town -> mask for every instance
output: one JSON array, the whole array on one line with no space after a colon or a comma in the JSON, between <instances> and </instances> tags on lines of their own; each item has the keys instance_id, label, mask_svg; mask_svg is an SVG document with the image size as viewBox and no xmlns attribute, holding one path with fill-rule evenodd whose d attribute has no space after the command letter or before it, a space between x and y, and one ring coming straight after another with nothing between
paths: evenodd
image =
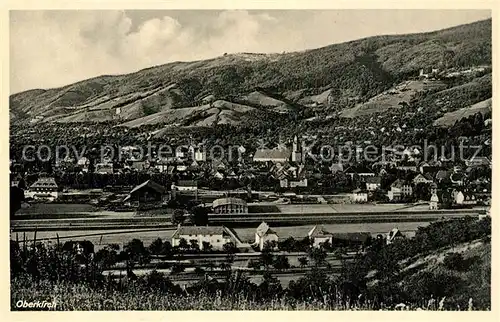
<instances>
[{"instance_id":1,"label":"town","mask_svg":"<svg viewBox=\"0 0 500 322\"><path fill-rule=\"evenodd\" d=\"M69 297L86 299L57 302L57 309L157 309L220 309L224 308L303 309L489 309L491 284L492 108L491 19L430 33L373 37L301 52L268 54L225 53L216 58L190 62L174 62L119 76L102 75L59 88L21 92L10 96L10 260L13 303L22 303L32 286L48 294L72 293Z\"/></svg>"}]
</instances>

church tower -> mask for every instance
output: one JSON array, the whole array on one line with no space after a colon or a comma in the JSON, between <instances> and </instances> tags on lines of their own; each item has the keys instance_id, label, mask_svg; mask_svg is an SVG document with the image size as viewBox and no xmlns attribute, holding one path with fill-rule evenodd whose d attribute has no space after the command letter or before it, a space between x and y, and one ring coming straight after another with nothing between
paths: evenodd
<instances>
[{"instance_id":1,"label":"church tower","mask_svg":"<svg viewBox=\"0 0 500 322\"><path fill-rule=\"evenodd\" d=\"M302 161L302 149L300 145L299 144L298 137L295 135L294 137L292 151L292 162L301 163Z\"/></svg>"}]
</instances>

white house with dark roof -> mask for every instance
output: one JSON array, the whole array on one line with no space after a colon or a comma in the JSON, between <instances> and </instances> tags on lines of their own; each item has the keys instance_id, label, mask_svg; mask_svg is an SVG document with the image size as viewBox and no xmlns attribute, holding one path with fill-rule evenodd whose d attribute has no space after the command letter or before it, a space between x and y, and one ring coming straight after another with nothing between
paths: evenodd
<instances>
[{"instance_id":1,"label":"white house with dark roof","mask_svg":"<svg viewBox=\"0 0 500 322\"><path fill-rule=\"evenodd\" d=\"M58 198L59 194L58 190L58 186L53 177L41 177L33 184L29 188L25 193L26 197L29 197L34 199L47 200L52 201Z\"/></svg>"},{"instance_id":2,"label":"white house with dark roof","mask_svg":"<svg viewBox=\"0 0 500 322\"><path fill-rule=\"evenodd\" d=\"M266 242L278 242L279 237L278 236L276 232L270 228L268 224L264 222L262 222L258 227L256 230L255 237L255 245L258 245L259 249L262 251Z\"/></svg>"},{"instance_id":3,"label":"white house with dark roof","mask_svg":"<svg viewBox=\"0 0 500 322\"><path fill-rule=\"evenodd\" d=\"M388 196L389 200L399 200L403 197L409 196L412 195L413 191L411 185L400 179L396 179L391 185L391 190L388 191Z\"/></svg>"},{"instance_id":4,"label":"white house with dark roof","mask_svg":"<svg viewBox=\"0 0 500 322\"><path fill-rule=\"evenodd\" d=\"M320 247L320 245L326 242L332 243L333 235L332 233L328 232L322 227L315 226L309 231L308 236L312 241L313 243L313 247Z\"/></svg>"},{"instance_id":5,"label":"white house with dark roof","mask_svg":"<svg viewBox=\"0 0 500 322\"><path fill-rule=\"evenodd\" d=\"M230 242L234 243L236 247L241 247L243 244L236 235L225 226L179 226L172 236L171 242L174 247L179 245L181 240L184 239L189 244L191 240L196 240L201 251L203 248L203 243L205 242L210 244L214 250L222 250L224 245Z\"/></svg>"},{"instance_id":6,"label":"white house with dark roof","mask_svg":"<svg viewBox=\"0 0 500 322\"><path fill-rule=\"evenodd\" d=\"M432 178L427 174L418 174L413 178L412 183L416 185L420 183L428 184L433 182Z\"/></svg>"},{"instance_id":7,"label":"white house with dark roof","mask_svg":"<svg viewBox=\"0 0 500 322\"><path fill-rule=\"evenodd\" d=\"M392 244L395 240L406 238L398 228L394 228L387 234L386 239L386 243L388 244Z\"/></svg>"},{"instance_id":8,"label":"white house with dark roof","mask_svg":"<svg viewBox=\"0 0 500 322\"><path fill-rule=\"evenodd\" d=\"M436 193L432 193L432 195L429 202L429 208L430 210L434 210L438 209L439 198Z\"/></svg>"},{"instance_id":9,"label":"white house with dark roof","mask_svg":"<svg viewBox=\"0 0 500 322\"><path fill-rule=\"evenodd\" d=\"M197 181L193 180L178 180L177 184L172 184L171 188L172 190L185 191L195 191L198 189L198 185Z\"/></svg>"},{"instance_id":10,"label":"white house with dark roof","mask_svg":"<svg viewBox=\"0 0 500 322\"><path fill-rule=\"evenodd\" d=\"M367 177L365 183L366 181L366 190L370 191L374 191L381 188L381 177L379 176L375 176L373 177Z\"/></svg>"}]
</instances>

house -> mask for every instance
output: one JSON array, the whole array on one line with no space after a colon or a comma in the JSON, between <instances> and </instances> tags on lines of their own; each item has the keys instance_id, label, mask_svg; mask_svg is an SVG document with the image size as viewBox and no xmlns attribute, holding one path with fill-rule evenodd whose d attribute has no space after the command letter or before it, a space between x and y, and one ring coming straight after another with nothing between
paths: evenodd
<instances>
[{"instance_id":1,"label":"house","mask_svg":"<svg viewBox=\"0 0 500 322\"><path fill-rule=\"evenodd\" d=\"M425 68L421 68L419 72L419 77L424 78L429 78L433 77L439 73L439 69L438 68L426 67Z\"/></svg>"},{"instance_id":2,"label":"house","mask_svg":"<svg viewBox=\"0 0 500 322\"><path fill-rule=\"evenodd\" d=\"M198 186L197 181L193 180L180 180L176 183L178 184L172 184L172 190L183 191L196 191L198 190Z\"/></svg>"},{"instance_id":3,"label":"house","mask_svg":"<svg viewBox=\"0 0 500 322\"><path fill-rule=\"evenodd\" d=\"M353 191L349 196L351 202L358 203L364 203L368 202L368 193L364 191Z\"/></svg>"},{"instance_id":4,"label":"house","mask_svg":"<svg viewBox=\"0 0 500 322\"><path fill-rule=\"evenodd\" d=\"M162 186L151 180L147 180L147 181L135 187L126 197L123 201L131 205L137 205L137 206L145 204L161 204L164 200L166 191L165 187Z\"/></svg>"},{"instance_id":5,"label":"house","mask_svg":"<svg viewBox=\"0 0 500 322\"><path fill-rule=\"evenodd\" d=\"M393 243L395 241L400 239L404 239L405 237L402 233L398 228L394 228L387 234L386 238L386 242L388 245Z\"/></svg>"},{"instance_id":6,"label":"house","mask_svg":"<svg viewBox=\"0 0 500 322\"><path fill-rule=\"evenodd\" d=\"M375 176L375 173L367 168L365 167L348 167L350 168L346 169L345 173L351 177L351 179L355 176L353 175L357 175L361 177L371 177Z\"/></svg>"},{"instance_id":7,"label":"house","mask_svg":"<svg viewBox=\"0 0 500 322\"><path fill-rule=\"evenodd\" d=\"M255 237L255 245L258 245L259 249L262 251L266 242L275 242L277 243L279 238L276 232L269 227L267 223L263 222L258 226L256 230Z\"/></svg>"},{"instance_id":8,"label":"house","mask_svg":"<svg viewBox=\"0 0 500 322\"><path fill-rule=\"evenodd\" d=\"M439 199L436 193L433 193L431 196L429 203L429 209L432 210L437 210L438 208Z\"/></svg>"},{"instance_id":9,"label":"house","mask_svg":"<svg viewBox=\"0 0 500 322\"><path fill-rule=\"evenodd\" d=\"M417 166L415 165L400 165L395 168L402 171L406 171L417 172Z\"/></svg>"},{"instance_id":10,"label":"house","mask_svg":"<svg viewBox=\"0 0 500 322\"><path fill-rule=\"evenodd\" d=\"M212 170L211 174L215 179L222 180L224 179L224 174L221 172L217 170L216 169L214 173Z\"/></svg>"},{"instance_id":11,"label":"house","mask_svg":"<svg viewBox=\"0 0 500 322\"><path fill-rule=\"evenodd\" d=\"M114 170L113 165L113 163L108 162L105 162L101 163L97 163L95 167L95 173L102 174L113 174Z\"/></svg>"},{"instance_id":12,"label":"house","mask_svg":"<svg viewBox=\"0 0 500 322\"><path fill-rule=\"evenodd\" d=\"M150 165L151 164L147 161L130 161L126 168L128 168L132 169L138 172L141 172L146 170L149 169Z\"/></svg>"},{"instance_id":13,"label":"house","mask_svg":"<svg viewBox=\"0 0 500 322\"><path fill-rule=\"evenodd\" d=\"M223 171L227 169L228 167L227 161L226 161L223 159L216 159L212 161L211 166L212 170L216 170Z\"/></svg>"},{"instance_id":14,"label":"house","mask_svg":"<svg viewBox=\"0 0 500 322\"><path fill-rule=\"evenodd\" d=\"M224 226L179 226L172 236L171 242L172 246L177 247L180 245L182 238L190 245L192 240L196 241L200 250L203 250L204 243L208 243L214 250L223 250L223 246L227 243L232 242L238 247L241 243L237 236Z\"/></svg>"},{"instance_id":15,"label":"house","mask_svg":"<svg viewBox=\"0 0 500 322\"><path fill-rule=\"evenodd\" d=\"M428 184L434 182L430 176L431 175L418 174L418 175L414 177L412 181L414 185L421 184L419 183Z\"/></svg>"},{"instance_id":16,"label":"house","mask_svg":"<svg viewBox=\"0 0 500 322\"><path fill-rule=\"evenodd\" d=\"M26 197L32 198L38 200L44 200L53 201L59 197L59 191L58 193L59 188L53 177L41 177L33 184L29 188L25 193Z\"/></svg>"},{"instance_id":17,"label":"house","mask_svg":"<svg viewBox=\"0 0 500 322\"><path fill-rule=\"evenodd\" d=\"M199 162L205 162L207 159L207 154L205 150L198 146L192 146L192 145L188 147L188 152L192 160Z\"/></svg>"},{"instance_id":18,"label":"house","mask_svg":"<svg viewBox=\"0 0 500 322\"><path fill-rule=\"evenodd\" d=\"M341 244L348 245L356 245L365 244L367 240L371 239L371 233L367 232L350 232L348 233L333 233L332 236L332 244L335 245Z\"/></svg>"},{"instance_id":19,"label":"house","mask_svg":"<svg viewBox=\"0 0 500 322\"><path fill-rule=\"evenodd\" d=\"M329 171L330 170L332 174L334 174L338 172L342 172L343 170L343 164L341 163L331 163L333 164L329 167Z\"/></svg>"},{"instance_id":20,"label":"house","mask_svg":"<svg viewBox=\"0 0 500 322\"><path fill-rule=\"evenodd\" d=\"M256 162L271 162L276 163L278 162L283 163L289 160L290 158L291 153L287 148L281 147L280 148L270 149L258 149L255 153L253 157L253 161Z\"/></svg>"},{"instance_id":21,"label":"house","mask_svg":"<svg viewBox=\"0 0 500 322\"><path fill-rule=\"evenodd\" d=\"M288 188L303 187L307 187L307 178L305 178L298 180L291 179L291 180L285 178L285 179L280 180L280 186L283 188Z\"/></svg>"},{"instance_id":22,"label":"house","mask_svg":"<svg viewBox=\"0 0 500 322\"><path fill-rule=\"evenodd\" d=\"M89 159L85 157L82 157L76 161L76 165L82 169L82 172L89 172L90 161Z\"/></svg>"},{"instance_id":23,"label":"house","mask_svg":"<svg viewBox=\"0 0 500 322\"><path fill-rule=\"evenodd\" d=\"M450 171L443 170L439 170L436 174L436 181L441 182L449 180L451 175Z\"/></svg>"},{"instance_id":24,"label":"house","mask_svg":"<svg viewBox=\"0 0 500 322\"><path fill-rule=\"evenodd\" d=\"M379 176L375 176L377 177L367 177L366 180L366 189L369 191L374 191L381 188L381 177Z\"/></svg>"},{"instance_id":25,"label":"house","mask_svg":"<svg viewBox=\"0 0 500 322\"><path fill-rule=\"evenodd\" d=\"M332 243L333 235L325 230L324 229L323 227L314 226L309 232L308 235L309 239L313 241L312 242L313 247L320 247L323 243L327 242Z\"/></svg>"},{"instance_id":26,"label":"house","mask_svg":"<svg viewBox=\"0 0 500 322\"><path fill-rule=\"evenodd\" d=\"M11 181L11 187L16 187L21 189L25 189L26 188L26 184L25 181L22 176L18 174L18 175L14 177Z\"/></svg>"},{"instance_id":27,"label":"house","mask_svg":"<svg viewBox=\"0 0 500 322\"><path fill-rule=\"evenodd\" d=\"M175 150L175 158L179 161L184 161L188 159L190 153L189 152L189 148L186 146L178 146Z\"/></svg>"},{"instance_id":28,"label":"house","mask_svg":"<svg viewBox=\"0 0 500 322\"><path fill-rule=\"evenodd\" d=\"M212 206L214 213L219 214L243 213L248 213L248 209L247 202L239 198L228 197L230 198L222 198L214 200Z\"/></svg>"},{"instance_id":29,"label":"house","mask_svg":"<svg viewBox=\"0 0 500 322\"><path fill-rule=\"evenodd\" d=\"M462 205L464 203L465 197L462 191L453 191L452 196L453 194L453 199L455 204L460 205Z\"/></svg>"},{"instance_id":30,"label":"house","mask_svg":"<svg viewBox=\"0 0 500 322\"><path fill-rule=\"evenodd\" d=\"M391 190L388 191L388 196L390 201L395 201L400 200L405 197L412 195L413 191L412 186L402 180L398 179L392 183L391 186Z\"/></svg>"}]
</instances>

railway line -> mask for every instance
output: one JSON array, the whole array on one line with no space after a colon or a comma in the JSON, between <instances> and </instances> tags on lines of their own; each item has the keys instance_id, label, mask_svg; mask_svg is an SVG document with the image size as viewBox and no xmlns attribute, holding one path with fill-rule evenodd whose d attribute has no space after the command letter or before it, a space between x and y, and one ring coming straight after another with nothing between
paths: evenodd
<instances>
[{"instance_id":1,"label":"railway line","mask_svg":"<svg viewBox=\"0 0 500 322\"><path fill-rule=\"evenodd\" d=\"M313 224L335 224L354 223L425 222L469 216L476 216L481 213L481 209L460 209L456 210L414 211L370 212L361 212L301 213L259 213L237 214L209 214L209 225L225 225L229 227L247 227L257 225L264 221L275 226L283 226ZM11 230L15 232L30 231L77 230L127 229L125 228L142 229L153 228L162 229L175 228L169 216L139 217L141 216L123 218L117 217L104 217L52 219L25 219L11 220Z\"/></svg>"}]
</instances>

